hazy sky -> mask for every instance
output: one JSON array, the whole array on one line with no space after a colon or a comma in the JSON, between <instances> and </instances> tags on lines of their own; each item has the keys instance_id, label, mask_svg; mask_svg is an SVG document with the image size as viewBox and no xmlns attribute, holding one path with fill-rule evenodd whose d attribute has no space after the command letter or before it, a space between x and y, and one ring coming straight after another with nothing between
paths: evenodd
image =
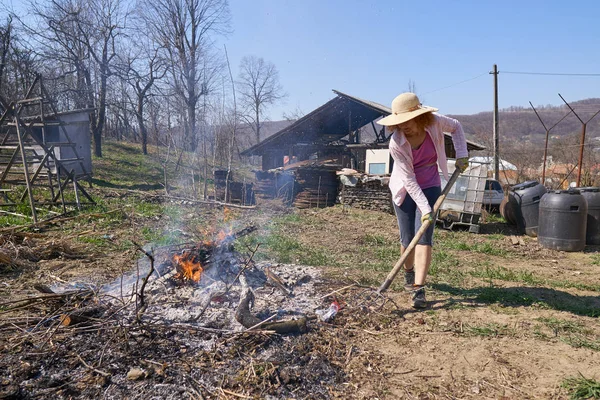
<instances>
[{"instance_id":1,"label":"hazy sky","mask_svg":"<svg viewBox=\"0 0 600 400\"><path fill-rule=\"evenodd\" d=\"M568 101L600 96L600 77L517 75L502 72L600 73L600 54L597 49L600 37L600 2L580 0L570 2L553 0L537 1L450 1L424 1L382 0L378 1L338 0L230 0L233 33L225 39L232 64L236 69L243 55L256 55L274 63L279 70L281 83L289 95L287 103L269 109L271 119L280 119L283 112L299 108L306 114L334 96L331 88L390 106L393 97L407 89L409 80L414 81L423 103L438 107L441 113L467 114L492 110L493 104L492 65L498 63L500 108L514 105L563 104L556 93L561 93Z\"/></svg>"}]
</instances>

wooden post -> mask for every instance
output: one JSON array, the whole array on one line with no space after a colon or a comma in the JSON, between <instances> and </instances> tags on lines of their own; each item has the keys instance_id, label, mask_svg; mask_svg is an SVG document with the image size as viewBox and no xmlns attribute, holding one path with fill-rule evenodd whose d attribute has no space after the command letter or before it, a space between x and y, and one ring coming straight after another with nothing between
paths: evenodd
<instances>
[{"instance_id":1,"label":"wooden post","mask_svg":"<svg viewBox=\"0 0 600 400\"><path fill-rule=\"evenodd\" d=\"M586 128L586 124L585 122L582 126L582 130L580 146L580 150L578 166L577 181L576 187L580 187L582 168L584 151L585 143Z\"/></svg>"},{"instance_id":2,"label":"wooden post","mask_svg":"<svg viewBox=\"0 0 600 400\"><path fill-rule=\"evenodd\" d=\"M25 148L23 138L26 133L24 130L22 137L21 130L21 122L18 115L19 111L18 110L15 114L16 131L18 140L18 144L20 149L26 183L30 205L33 220L37 225L37 215L35 207L35 200L33 196L31 183L29 174L27 157L25 152Z\"/></svg>"},{"instance_id":3,"label":"wooden post","mask_svg":"<svg viewBox=\"0 0 600 400\"><path fill-rule=\"evenodd\" d=\"M498 110L498 73L497 66L495 63L493 66L494 84L494 100L493 123L493 130L494 152L494 176L495 180L499 181L499 133Z\"/></svg>"}]
</instances>

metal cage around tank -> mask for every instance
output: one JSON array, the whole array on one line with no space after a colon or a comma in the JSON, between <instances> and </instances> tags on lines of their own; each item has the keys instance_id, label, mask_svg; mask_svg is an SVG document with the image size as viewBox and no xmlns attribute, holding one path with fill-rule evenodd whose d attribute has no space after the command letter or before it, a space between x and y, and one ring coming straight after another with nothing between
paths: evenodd
<instances>
[{"instance_id":1,"label":"metal cage around tank","mask_svg":"<svg viewBox=\"0 0 600 400\"><path fill-rule=\"evenodd\" d=\"M467 169L459 177L455 184L451 189L441 207L436 220L446 229L452 229L457 226L462 226L467 227L470 232L479 233L479 222L481 217L483 196L485 189L485 183L487 178L488 164L472 162ZM448 171L449 175L455 170L455 160L448 159ZM447 182L442 173L440 172L443 188Z\"/></svg>"}]
</instances>

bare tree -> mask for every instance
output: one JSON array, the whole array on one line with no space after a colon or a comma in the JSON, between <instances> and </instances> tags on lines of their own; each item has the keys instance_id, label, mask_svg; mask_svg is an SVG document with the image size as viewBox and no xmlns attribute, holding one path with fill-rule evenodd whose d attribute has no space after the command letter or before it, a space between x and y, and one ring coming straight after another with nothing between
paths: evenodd
<instances>
[{"instance_id":1,"label":"bare tree","mask_svg":"<svg viewBox=\"0 0 600 400\"><path fill-rule=\"evenodd\" d=\"M286 112L283 113L282 117L286 120L292 122L296 121L304 116L305 114L298 105L294 110Z\"/></svg>"},{"instance_id":2,"label":"bare tree","mask_svg":"<svg viewBox=\"0 0 600 400\"><path fill-rule=\"evenodd\" d=\"M119 37L123 32L126 15L123 11L120 0L88 0L89 16L78 24L80 36L98 67L99 80L95 119L92 124L92 133L94 141L94 152L97 157L102 157L102 149L101 140L106 117L106 100L108 79L113 73L113 61L116 57L117 41Z\"/></svg>"},{"instance_id":3,"label":"bare tree","mask_svg":"<svg viewBox=\"0 0 600 400\"><path fill-rule=\"evenodd\" d=\"M162 79L165 75L167 71L165 63L159 54L160 48L154 49L143 49L137 54L130 54L123 62L122 68L123 72L122 78L131 86L135 98L131 101L132 105L132 109L137 121L142 144L142 153L148 155L148 130L146 123L145 107L152 93L151 91L156 81Z\"/></svg>"},{"instance_id":4,"label":"bare tree","mask_svg":"<svg viewBox=\"0 0 600 400\"><path fill-rule=\"evenodd\" d=\"M408 82L408 86L407 88L408 92L415 93L415 94L417 93L416 82L411 79L410 78Z\"/></svg>"},{"instance_id":5,"label":"bare tree","mask_svg":"<svg viewBox=\"0 0 600 400\"><path fill-rule=\"evenodd\" d=\"M2 93L3 84L9 53L12 35L12 17L8 16L5 26L0 26L0 93Z\"/></svg>"},{"instance_id":6,"label":"bare tree","mask_svg":"<svg viewBox=\"0 0 600 400\"><path fill-rule=\"evenodd\" d=\"M246 56L241 61L240 65L239 86L240 102L246 111L244 118L253 129L257 143L261 141L260 131L262 115L267 107L286 97L279 80L278 72L274 64L263 59L253 56Z\"/></svg>"},{"instance_id":7,"label":"bare tree","mask_svg":"<svg viewBox=\"0 0 600 400\"><path fill-rule=\"evenodd\" d=\"M213 53L212 35L228 33L230 21L229 5L227 0L143 0L140 6L144 11L145 18L152 29L155 40L166 49L171 62L170 68L171 82L175 93L183 102L185 106L184 124L184 141L189 150L195 150L198 141L196 135L197 108L199 99L208 94L212 83L221 66Z\"/></svg>"},{"instance_id":8,"label":"bare tree","mask_svg":"<svg viewBox=\"0 0 600 400\"><path fill-rule=\"evenodd\" d=\"M102 157L102 135L106 119L107 86L109 77L113 74L113 64L119 39L123 32L126 16L120 0L51 0L45 3L31 3L31 11L37 22L35 27L25 27L49 61L67 64L72 70L67 69L66 74L76 73L76 92L80 95L76 105L79 109L84 105L90 108L95 108L95 115L90 125L94 146L94 152L97 157Z\"/></svg>"},{"instance_id":9,"label":"bare tree","mask_svg":"<svg viewBox=\"0 0 600 400\"><path fill-rule=\"evenodd\" d=\"M12 16L8 16L5 23L0 26L0 93L6 101L17 100L19 97L24 95L36 77L38 64L34 53L23 44L16 32Z\"/></svg>"}]
</instances>

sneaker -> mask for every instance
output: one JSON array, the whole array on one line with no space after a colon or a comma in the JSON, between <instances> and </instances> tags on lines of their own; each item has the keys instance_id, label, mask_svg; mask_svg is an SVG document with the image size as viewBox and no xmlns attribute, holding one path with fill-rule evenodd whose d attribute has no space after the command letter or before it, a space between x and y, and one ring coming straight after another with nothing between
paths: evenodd
<instances>
[{"instance_id":1,"label":"sneaker","mask_svg":"<svg viewBox=\"0 0 600 400\"><path fill-rule=\"evenodd\" d=\"M405 280L404 289L409 292L413 291L413 286L415 282L415 274L414 267L413 269L409 271L405 270L404 274Z\"/></svg>"},{"instance_id":2,"label":"sneaker","mask_svg":"<svg viewBox=\"0 0 600 400\"><path fill-rule=\"evenodd\" d=\"M412 296L413 308L426 308L427 304L425 294L425 287L421 287L415 290L413 288Z\"/></svg>"}]
</instances>

